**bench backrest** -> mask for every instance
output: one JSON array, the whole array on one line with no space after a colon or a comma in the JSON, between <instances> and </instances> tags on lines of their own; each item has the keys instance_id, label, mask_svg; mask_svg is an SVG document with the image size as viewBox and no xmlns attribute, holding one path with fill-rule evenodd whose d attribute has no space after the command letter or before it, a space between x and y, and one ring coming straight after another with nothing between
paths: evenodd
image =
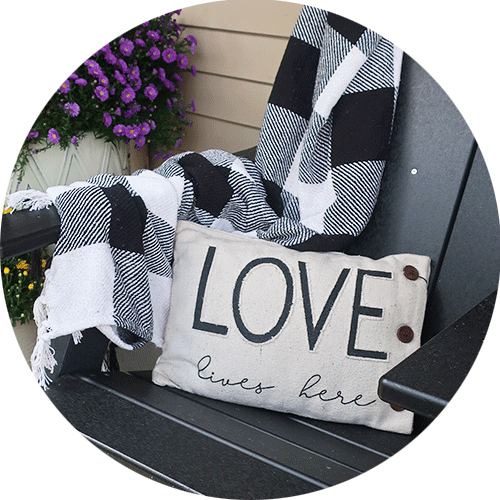
<instances>
[{"instance_id":1,"label":"bench backrest","mask_svg":"<svg viewBox=\"0 0 500 500\"><path fill-rule=\"evenodd\" d=\"M408 253L428 255L432 260L428 305L423 335L424 342L458 319L479 302L497 289L500 269L500 233L497 208L492 185L483 159L472 134L460 113L442 89L415 61L405 55L403 62L401 84L390 151L376 207L368 226L348 252L378 258L391 254Z\"/></svg>"}]
</instances>

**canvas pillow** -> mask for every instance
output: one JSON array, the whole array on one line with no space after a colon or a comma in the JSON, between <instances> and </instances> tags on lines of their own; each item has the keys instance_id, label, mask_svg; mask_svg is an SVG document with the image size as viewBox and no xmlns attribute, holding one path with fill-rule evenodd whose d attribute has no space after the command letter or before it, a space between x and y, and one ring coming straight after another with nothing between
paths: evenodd
<instances>
[{"instance_id":1,"label":"canvas pillow","mask_svg":"<svg viewBox=\"0 0 500 500\"><path fill-rule=\"evenodd\" d=\"M153 383L174 387L211 398L331 421L366 425L377 429L410 434L413 424L413 413L406 411L397 411L377 397L378 379L418 348L425 308L430 262L428 257L406 254L390 256L377 260L338 253L297 252L277 244L207 228L188 222L179 222L175 239L171 312L168 320L164 346L153 372Z\"/></svg>"}]
</instances>

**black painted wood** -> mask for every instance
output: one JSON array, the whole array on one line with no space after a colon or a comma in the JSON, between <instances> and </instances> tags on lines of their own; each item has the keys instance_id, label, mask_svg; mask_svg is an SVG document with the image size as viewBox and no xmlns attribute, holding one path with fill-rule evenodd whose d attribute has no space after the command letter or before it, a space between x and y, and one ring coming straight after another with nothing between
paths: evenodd
<instances>
[{"instance_id":1,"label":"black painted wood","mask_svg":"<svg viewBox=\"0 0 500 500\"><path fill-rule=\"evenodd\" d=\"M495 292L472 309L459 320L434 337L414 353L383 376L379 382L379 397L385 401L427 417L434 418L441 412L456 393L472 366L481 347L491 319L496 296Z\"/></svg>"},{"instance_id":2,"label":"black painted wood","mask_svg":"<svg viewBox=\"0 0 500 500\"><path fill-rule=\"evenodd\" d=\"M55 378L66 373L70 373L79 372L84 373L101 371L102 363L108 348L109 341L96 327L82 331L82 340L77 344L75 344L71 335L56 338L52 340L51 344L55 352L54 356L57 363L50 378Z\"/></svg>"},{"instance_id":3,"label":"black painted wood","mask_svg":"<svg viewBox=\"0 0 500 500\"><path fill-rule=\"evenodd\" d=\"M424 327L428 339L460 319L462 315L497 290L500 271L500 231L498 210L493 188L485 162L480 150L477 150L450 239L433 293L429 298Z\"/></svg>"},{"instance_id":4,"label":"black painted wood","mask_svg":"<svg viewBox=\"0 0 500 500\"><path fill-rule=\"evenodd\" d=\"M0 258L3 259L27 253L39 248L44 247L56 242L60 232L60 218L55 207L51 206L45 209L37 211L23 210L16 211L2 215L0 249Z\"/></svg>"},{"instance_id":5,"label":"black painted wood","mask_svg":"<svg viewBox=\"0 0 500 500\"><path fill-rule=\"evenodd\" d=\"M374 258L380 258L390 254L411 253L430 256L432 260L432 266L429 288L431 292L438 276L469 172L476 146L471 131L450 99L434 80L412 59L406 56L403 60L402 76L390 152L387 162L377 203L373 215L366 228L354 244L348 249L347 253L364 255Z\"/></svg>"},{"instance_id":6,"label":"black painted wood","mask_svg":"<svg viewBox=\"0 0 500 500\"><path fill-rule=\"evenodd\" d=\"M316 427L315 421L255 408L249 408L211 400L172 389L155 386L141 376L116 372L108 375L103 374L68 376L59 379L51 385L47 393L55 405L78 430L104 449L133 464L161 481L187 490L224 498L273 498L310 492L348 480L377 465L411 441L411 436L398 436L399 444L387 453L370 450L370 435L381 434L369 429L361 443L343 436L351 428L359 432L359 426L324 423L323 427Z\"/></svg>"}]
</instances>

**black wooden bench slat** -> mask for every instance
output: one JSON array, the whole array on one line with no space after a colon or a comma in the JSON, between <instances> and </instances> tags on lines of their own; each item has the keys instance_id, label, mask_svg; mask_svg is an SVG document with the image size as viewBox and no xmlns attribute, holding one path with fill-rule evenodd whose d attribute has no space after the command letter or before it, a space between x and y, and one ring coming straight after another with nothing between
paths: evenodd
<instances>
[{"instance_id":1,"label":"black wooden bench slat","mask_svg":"<svg viewBox=\"0 0 500 500\"><path fill-rule=\"evenodd\" d=\"M482 345L493 311L496 295L496 291L467 313L459 320L431 339L418 350L383 376L379 382L379 396L385 401L399 405L414 412L427 417L434 418L440 413L455 394L472 366Z\"/></svg>"},{"instance_id":2,"label":"black wooden bench slat","mask_svg":"<svg viewBox=\"0 0 500 500\"><path fill-rule=\"evenodd\" d=\"M234 482L256 480L247 499L260 496L296 494L339 483L354 477L361 472L338 462L309 448L284 439L215 410L210 409L176 391L155 386L141 379L122 372L116 372L110 375L68 376L59 378L51 385L50 396L54 404L79 431L110 448L179 481L180 476L190 478L189 487L207 493L203 488L210 488L211 494L242 498L241 491L232 490ZM245 470L243 478L224 478L223 461L229 461L227 467L231 467L232 460L238 460L238 466ZM179 472L173 448L180 449L183 464ZM216 486L210 483L217 481L224 483ZM100 423L105 414L106 424ZM214 449L217 453L217 459L213 459ZM146 427L150 433L143 433Z\"/></svg>"},{"instance_id":3,"label":"black wooden bench slat","mask_svg":"<svg viewBox=\"0 0 500 500\"><path fill-rule=\"evenodd\" d=\"M313 453L324 456L333 461L344 464L359 471L365 471L377 465L410 442L411 437L401 435L397 446L379 449L379 443L375 438L381 434L369 428L328 422L323 422L323 426L318 425L318 421L295 416L287 414L233 404L191 394L171 388L159 387L145 393L141 392L132 394L130 388L119 388L123 392L137 400L153 406L158 404L168 412L169 408L164 404L165 390L207 408L209 414L216 412L238 422L267 434L308 449ZM97 376L101 383L109 387L117 387L117 376L113 374L107 377ZM151 372L131 372L133 376L151 383ZM156 393L156 400L151 400L152 391ZM138 385L136 390L143 391L143 385ZM360 430L359 435L353 435L353 430Z\"/></svg>"},{"instance_id":4,"label":"black wooden bench slat","mask_svg":"<svg viewBox=\"0 0 500 500\"><path fill-rule=\"evenodd\" d=\"M163 475L176 483L201 493L231 498L256 498L241 491L241 481L251 491L270 492L271 497L316 491L321 488L321 484L279 466L275 466L259 457L230 446L178 421L174 421L154 412L144 412L144 407L74 376L60 377L54 387L52 400L73 426L110 450L115 450L123 457L136 457L135 463L140 463L157 472L159 481ZM239 464L239 474L234 474L234 464ZM62 399L57 401L58 388L62 393Z\"/></svg>"},{"instance_id":5,"label":"black wooden bench slat","mask_svg":"<svg viewBox=\"0 0 500 500\"><path fill-rule=\"evenodd\" d=\"M379 431L363 426L356 426L315 420L302 417L233 404L178 391L182 396L196 401L204 405L251 425L256 426L272 434L305 446L313 446L315 452L325 454L336 460L344 463L359 470L367 470L393 455L409 443L412 438L406 435L394 434L389 441ZM151 371L131 372L135 376L151 382Z\"/></svg>"}]
</instances>

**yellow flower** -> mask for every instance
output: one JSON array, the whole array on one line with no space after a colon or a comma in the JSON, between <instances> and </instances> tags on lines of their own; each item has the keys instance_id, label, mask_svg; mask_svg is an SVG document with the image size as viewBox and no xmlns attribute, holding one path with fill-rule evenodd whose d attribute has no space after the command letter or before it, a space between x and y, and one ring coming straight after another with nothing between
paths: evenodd
<instances>
[{"instance_id":1,"label":"yellow flower","mask_svg":"<svg viewBox=\"0 0 500 500\"><path fill-rule=\"evenodd\" d=\"M3 272L5 273L3 274L8 274L10 273L10 269L7 267L5 267Z\"/></svg>"},{"instance_id":2,"label":"yellow flower","mask_svg":"<svg viewBox=\"0 0 500 500\"><path fill-rule=\"evenodd\" d=\"M23 275L26 276L28 275L28 272L27 271L23 271Z\"/></svg>"},{"instance_id":3,"label":"yellow flower","mask_svg":"<svg viewBox=\"0 0 500 500\"><path fill-rule=\"evenodd\" d=\"M32 283L31 282L28 286L28 289L31 290L34 288L34 284Z\"/></svg>"},{"instance_id":4,"label":"yellow flower","mask_svg":"<svg viewBox=\"0 0 500 500\"><path fill-rule=\"evenodd\" d=\"M44 259L42 259L42 268L45 268L47 261Z\"/></svg>"},{"instance_id":5,"label":"yellow flower","mask_svg":"<svg viewBox=\"0 0 500 500\"><path fill-rule=\"evenodd\" d=\"M5 208L4 206L3 210L3 214L7 214L11 212L12 210L12 208Z\"/></svg>"},{"instance_id":6,"label":"yellow flower","mask_svg":"<svg viewBox=\"0 0 500 500\"><path fill-rule=\"evenodd\" d=\"M19 261L17 265L16 264L17 269L22 270L28 270L30 269L30 265L28 264L26 260L21 260L23 261Z\"/></svg>"}]
</instances>

